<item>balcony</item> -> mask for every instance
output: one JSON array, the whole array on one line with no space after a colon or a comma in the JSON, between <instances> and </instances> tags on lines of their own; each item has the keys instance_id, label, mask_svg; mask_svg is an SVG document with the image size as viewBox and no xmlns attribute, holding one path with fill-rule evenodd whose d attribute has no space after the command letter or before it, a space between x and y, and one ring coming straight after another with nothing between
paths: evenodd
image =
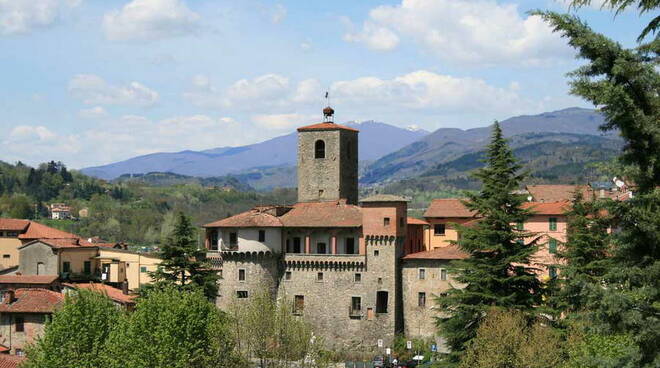
<instances>
[{"instance_id":1,"label":"balcony","mask_svg":"<svg viewBox=\"0 0 660 368\"><path fill-rule=\"evenodd\" d=\"M349 318L352 319L362 319L363 317L363 313L361 309L355 309L354 307L350 306L348 307L349 311Z\"/></svg>"},{"instance_id":2,"label":"balcony","mask_svg":"<svg viewBox=\"0 0 660 368\"><path fill-rule=\"evenodd\" d=\"M337 268L364 268L366 261L365 255L347 254L310 254L288 253L284 255L284 262L289 267L307 267L326 268L330 267Z\"/></svg>"}]
</instances>

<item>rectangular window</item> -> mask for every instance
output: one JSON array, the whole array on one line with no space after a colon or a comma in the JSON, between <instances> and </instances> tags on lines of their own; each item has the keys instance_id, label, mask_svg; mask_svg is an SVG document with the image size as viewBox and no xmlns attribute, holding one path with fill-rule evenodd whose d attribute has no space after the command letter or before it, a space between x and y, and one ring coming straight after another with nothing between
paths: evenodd
<instances>
[{"instance_id":1,"label":"rectangular window","mask_svg":"<svg viewBox=\"0 0 660 368\"><path fill-rule=\"evenodd\" d=\"M23 350L21 349L16 349L15 351L15 355L18 356L23 356L25 355Z\"/></svg>"},{"instance_id":2,"label":"rectangular window","mask_svg":"<svg viewBox=\"0 0 660 368\"><path fill-rule=\"evenodd\" d=\"M91 274L91 261L84 261L84 271L82 271L86 274Z\"/></svg>"},{"instance_id":3,"label":"rectangular window","mask_svg":"<svg viewBox=\"0 0 660 368\"><path fill-rule=\"evenodd\" d=\"M418 295L418 306L421 307L425 307L426 305L426 293L424 292L419 292Z\"/></svg>"},{"instance_id":4,"label":"rectangular window","mask_svg":"<svg viewBox=\"0 0 660 368\"><path fill-rule=\"evenodd\" d=\"M361 313L361 297L352 297L351 300L351 315L354 315L359 313L360 311Z\"/></svg>"},{"instance_id":5,"label":"rectangular window","mask_svg":"<svg viewBox=\"0 0 660 368\"><path fill-rule=\"evenodd\" d=\"M441 269L440 272L440 279L444 281L448 280L447 279L447 270L445 269Z\"/></svg>"},{"instance_id":6,"label":"rectangular window","mask_svg":"<svg viewBox=\"0 0 660 368\"><path fill-rule=\"evenodd\" d=\"M245 281L246 279L246 270L244 269L239 269L238 272L238 280L241 281Z\"/></svg>"},{"instance_id":7,"label":"rectangular window","mask_svg":"<svg viewBox=\"0 0 660 368\"><path fill-rule=\"evenodd\" d=\"M376 313L387 313L388 311L388 292L386 291L378 291L377 293L376 304Z\"/></svg>"},{"instance_id":8,"label":"rectangular window","mask_svg":"<svg viewBox=\"0 0 660 368\"><path fill-rule=\"evenodd\" d=\"M5 259L9 259L10 257L10 255L8 254L4 254L3 257Z\"/></svg>"},{"instance_id":9,"label":"rectangular window","mask_svg":"<svg viewBox=\"0 0 660 368\"><path fill-rule=\"evenodd\" d=\"M355 254L357 253L355 247L355 239L351 237L347 238L346 239L346 253L349 254Z\"/></svg>"},{"instance_id":10,"label":"rectangular window","mask_svg":"<svg viewBox=\"0 0 660 368\"><path fill-rule=\"evenodd\" d=\"M237 298L242 299L244 299L248 298L248 291L237 291Z\"/></svg>"},{"instance_id":11,"label":"rectangular window","mask_svg":"<svg viewBox=\"0 0 660 368\"><path fill-rule=\"evenodd\" d=\"M555 266L550 266L549 269L549 277L553 279L555 279L557 276L557 270Z\"/></svg>"},{"instance_id":12,"label":"rectangular window","mask_svg":"<svg viewBox=\"0 0 660 368\"><path fill-rule=\"evenodd\" d=\"M359 283L362 281L361 273L355 273L354 278L354 282Z\"/></svg>"},{"instance_id":13,"label":"rectangular window","mask_svg":"<svg viewBox=\"0 0 660 368\"><path fill-rule=\"evenodd\" d=\"M425 269L419 269L419 275L418 275L420 280L424 280L425 278Z\"/></svg>"},{"instance_id":14,"label":"rectangular window","mask_svg":"<svg viewBox=\"0 0 660 368\"><path fill-rule=\"evenodd\" d=\"M291 280L292 276L292 275L291 271L286 271L285 274L285 280L287 281Z\"/></svg>"},{"instance_id":15,"label":"rectangular window","mask_svg":"<svg viewBox=\"0 0 660 368\"><path fill-rule=\"evenodd\" d=\"M15 332L24 332L24 318L22 317L15 317Z\"/></svg>"},{"instance_id":16,"label":"rectangular window","mask_svg":"<svg viewBox=\"0 0 660 368\"><path fill-rule=\"evenodd\" d=\"M445 224L435 224L434 227L434 235L437 236L444 236L445 234Z\"/></svg>"},{"instance_id":17,"label":"rectangular window","mask_svg":"<svg viewBox=\"0 0 660 368\"><path fill-rule=\"evenodd\" d=\"M294 237L293 240L293 253L302 253L301 244L301 238L299 237Z\"/></svg>"},{"instance_id":18,"label":"rectangular window","mask_svg":"<svg viewBox=\"0 0 660 368\"><path fill-rule=\"evenodd\" d=\"M216 230L212 230L210 236L210 249L213 250L218 250L218 231Z\"/></svg>"},{"instance_id":19,"label":"rectangular window","mask_svg":"<svg viewBox=\"0 0 660 368\"><path fill-rule=\"evenodd\" d=\"M524 222L519 221L516 225L516 229L521 231L524 230Z\"/></svg>"},{"instance_id":20,"label":"rectangular window","mask_svg":"<svg viewBox=\"0 0 660 368\"><path fill-rule=\"evenodd\" d=\"M317 275L317 280L318 282L322 282L324 280L324 276L323 272L318 272Z\"/></svg>"},{"instance_id":21,"label":"rectangular window","mask_svg":"<svg viewBox=\"0 0 660 368\"><path fill-rule=\"evenodd\" d=\"M293 313L297 315L302 315L304 310L304 296L302 295L295 295L294 300Z\"/></svg>"},{"instance_id":22,"label":"rectangular window","mask_svg":"<svg viewBox=\"0 0 660 368\"><path fill-rule=\"evenodd\" d=\"M70 262L66 261L64 262L63 263L63 272L66 273L70 272Z\"/></svg>"},{"instance_id":23,"label":"rectangular window","mask_svg":"<svg viewBox=\"0 0 660 368\"><path fill-rule=\"evenodd\" d=\"M327 248L326 243L322 242L318 242L320 243L317 243L317 252L320 254L326 254L327 252Z\"/></svg>"},{"instance_id":24,"label":"rectangular window","mask_svg":"<svg viewBox=\"0 0 660 368\"><path fill-rule=\"evenodd\" d=\"M145 273L147 272L147 267L145 266L141 266L140 268L140 272Z\"/></svg>"},{"instance_id":25,"label":"rectangular window","mask_svg":"<svg viewBox=\"0 0 660 368\"><path fill-rule=\"evenodd\" d=\"M237 233L235 232L230 232L229 237L229 243L230 247L236 247L238 244L238 240Z\"/></svg>"},{"instance_id":26,"label":"rectangular window","mask_svg":"<svg viewBox=\"0 0 660 368\"><path fill-rule=\"evenodd\" d=\"M6 235L8 237L18 237L19 233L17 232L7 232Z\"/></svg>"},{"instance_id":27,"label":"rectangular window","mask_svg":"<svg viewBox=\"0 0 660 368\"><path fill-rule=\"evenodd\" d=\"M557 252L557 240L550 237L548 246L549 250L549 253L554 254L558 253Z\"/></svg>"},{"instance_id":28,"label":"rectangular window","mask_svg":"<svg viewBox=\"0 0 660 368\"><path fill-rule=\"evenodd\" d=\"M374 255L375 257L379 256L379 250L374 250Z\"/></svg>"},{"instance_id":29,"label":"rectangular window","mask_svg":"<svg viewBox=\"0 0 660 368\"><path fill-rule=\"evenodd\" d=\"M557 218L553 217L550 217L549 220L549 230L552 231L556 231L557 229Z\"/></svg>"},{"instance_id":30,"label":"rectangular window","mask_svg":"<svg viewBox=\"0 0 660 368\"><path fill-rule=\"evenodd\" d=\"M258 234L259 240L259 242L265 242L266 240L266 234L265 230L259 230L259 236Z\"/></svg>"},{"instance_id":31,"label":"rectangular window","mask_svg":"<svg viewBox=\"0 0 660 368\"><path fill-rule=\"evenodd\" d=\"M383 221L383 225L385 226L389 226L390 224L390 218L388 217L384 217Z\"/></svg>"}]
</instances>

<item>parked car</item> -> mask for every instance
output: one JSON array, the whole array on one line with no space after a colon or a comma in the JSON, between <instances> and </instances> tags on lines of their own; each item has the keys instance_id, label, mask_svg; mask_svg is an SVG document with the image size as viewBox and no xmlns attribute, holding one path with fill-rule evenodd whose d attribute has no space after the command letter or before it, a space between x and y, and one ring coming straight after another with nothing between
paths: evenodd
<instances>
[{"instance_id":1,"label":"parked car","mask_svg":"<svg viewBox=\"0 0 660 368\"><path fill-rule=\"evenodd\" d=\"M383 357L381 356L375 356L373 360L373 367L376 368L384 368L385 366L385 362Z\"/></svg>"}]
</instances>

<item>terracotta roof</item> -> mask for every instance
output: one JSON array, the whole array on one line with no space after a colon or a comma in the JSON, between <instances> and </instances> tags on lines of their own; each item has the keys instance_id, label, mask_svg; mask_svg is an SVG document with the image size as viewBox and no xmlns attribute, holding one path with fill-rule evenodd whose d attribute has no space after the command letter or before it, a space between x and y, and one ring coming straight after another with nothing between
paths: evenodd
<instances>
[{"instance_id":1,"label":"terracotta roof","mask_svg":"<svg viewBox=\"0 0 660 368\"><path fill-rule=\"evenodd\" d=\"M51 284L58 279L58 275L0 275L0 284L42 284L46 285Z\"/></svg>"},{"instance_id":2,"label":"terracotta roof","mask_svg":"<svg viewBox=\"0 0 660 368\"><path fill-rule=\"evenodd\" d=\"M135 304L135 300L137 297L137 295L126 295L119 289L106 284L97 283L93 283L79 283L78 284L66 283L63 285L76 289L83 289L90 290L98 292L107 296L114 301L118 302L122 304Z\"/></svg>"},{"instance_id":3,"label":"terracotta roof","mask_svg":"<svg viewBox=\"0 0 660 368\"><path fill-rule=\"evenodd\" d=\"M301 127L296 130L299 132L303 131L326 130L346 130L350 131L359 132L357 129L342 125L336 124L332 122L323 122L325 123L320 123Z\"/></svg>"},{"instance_id":4,"label":"terracotta roof","mask_svg":"<svg viewBox=\"0 0 660 368\"><path fill-rule=\"evenodd\" d=\"M543 184L544 185L528 185L525 187L535 202L547 202L570 201L573 199L576 190L581 190L585 200L590 200L592 195L590 188L586 185Z\"/></svg>"},{"instance_id":5,"label":"terracotta roof","mask_svg":"<svg viewBox=\"0 0 660 368\"><path fill-rule=\"evenodd\" d=\"M20 288L15 290L15 300L10 303L3 301L0 305L0 313L51 313L64 301L64 296L60 293L49 290L37 288Z\"/></svg>"},{"instance_id":6,"label":"terracotta roof","mask_svg":"<svg viewBox=\"0 0 660 368\"><path fill-rule=\"evenodd\" d=\"M282 223L279 218L263 210L263 208L257 207L245 212L220 220L204 225L204 227L281 227Z\"/></svg>"},{"instance_id":7,"label":"terracotta roof","mask_svg":"<svg viewBox=\"0 0 660 368\"><path fill-rule=\"evenodd\" d=\"M449 260L464 259L470 256L468 254L460 250L457 246L453 245L449 245L444 247L436 248L432 250L414 253L409 254L402 258L405 260L412 259L424 259Z\"/></svg>"},{"instance_id":8,"label":"terracotta roof","mask_svg":"<svg viewBox=\"0 0 660 368\"><path fill-rule=\"evenodd\" d=\"M6 218L0 218L0 231L23 231L30 224L29 220L18 219Z\"/></svg>"},{"instance_id":9,"label":"terracotta roof","mask_svg":"<svg viewBox=\"0 0 660 368\"><path fill-rule=\"evenodd\" d=\"M434 199L429 206L423 216L426 218L438 217L447 218L467 218L474 217L476 213L470 210L462 203L463 199L451 198L449 199Z\"/></svg>"},{"instance_id":10,"label":"terracotta roof","mask_svg":"<svg viewBox=\"0 0 660 368\"><path fill-rule=\"evenodd\" d=\"M403 197L389 194L378 194L366 198L359 201L362 202L408 202L409 200Z\"/></svg>"},{"instance_id":11,"label":"terracotta roof","mask_svg":"<svg viewBox=\"0 0 660 368\"><path fill-rule=\"evenodd\" d=\"M348 205L345 201L314 202L304 202L295 204L291 210L279 218L285 227L358 227L362 226L362 215L360 207L353 205Z\"/></svg>"},{"instance_id":12,"label":"terracotta roof","mask_svg":"<svg viewBox=\"0 0 660 368\"><path fill-rule=\"evenodd\" d=\"M409 217L407 219L407 224L410 225L430 225L429 223L423 220L415 218Z\"/></svg>"},{"instance_id":13,"label":"terracotta roof","mask_svg":"<svg viewBox=\"0 0 660 368\"><path fill-rule=\"evenodd\" d=\"M5 354L0 354L0 368L17 368L26 358L22 356L13 355Z\"/></svg>"},{"instance_id":14,"label":"terracotta roof","mask_svg":"<svg viewBox=\"0 0 660 368\"><path fill-rule=\"evenodd\" d=\"M24 234L20 234L18 238L22 239L68 239L81 238L74 234L59 230L30 220L30 224L27 230Z\"/></svg>"},{"instance_id":15,"label":"terracotta roof","mask_svg":"<svg viewBox=\"0 0 660 368\"><path fill-rule=\"evenodd\" d=\"M530 209L534 214L541 215L563 215L570 210L571 203L567 201L560 201L556 202L527 202L523 203L522 208L526 209Z\"/></svg>"}]
</instances>

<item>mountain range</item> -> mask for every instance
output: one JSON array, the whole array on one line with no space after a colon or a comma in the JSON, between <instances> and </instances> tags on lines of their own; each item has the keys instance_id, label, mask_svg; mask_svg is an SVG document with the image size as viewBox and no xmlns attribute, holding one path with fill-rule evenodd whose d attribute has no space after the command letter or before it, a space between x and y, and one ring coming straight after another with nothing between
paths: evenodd
<instances>
[{"instance_id":1,"label":"mountain range","mask_svg":"<svg viewBox=\"0 0 660 368\"><path fill-rule=\"evenodd\" d=\"M431 133L421 130L409 130L378 122L347 123L360 130L360 182L364 185L379 184L412 178L439 177L457 187L470 187L467 173L480 165L483 150L490 138L492 126L464 130L456 128L441 128ZM535 176L557 181L572 174L584 173L583 167L589 163L609 160L619 152L622 144L616 132L602 133L598 127L604 123L604 117L593 109L570 108L562 110L534 115L518 116L499 122L515 153ZM106 179L114 179L123 174L134 174L154 172L166 172L201 177L208 177L229 175L256 189L295 186L296 180L296 132L252 145L237 147L223 147L201 151L185 151L173 153L156 153L102 166L83 169L83 173Z\"/></svg>"}]
</instances>

